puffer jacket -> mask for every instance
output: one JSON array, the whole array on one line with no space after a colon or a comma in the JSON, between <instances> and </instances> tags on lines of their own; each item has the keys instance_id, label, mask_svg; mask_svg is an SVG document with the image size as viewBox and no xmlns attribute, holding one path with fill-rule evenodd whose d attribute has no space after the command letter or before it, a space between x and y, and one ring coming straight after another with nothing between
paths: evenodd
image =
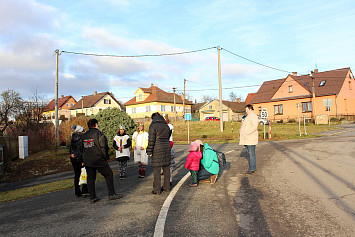
<instances>
[{"instance_id":1,"label":"puffer jacket","mask_svg":"<svg viewBox=\"0 0 355 237\"><path fill-rule=\"evenodd\" d=\"M82 160L82 155L80 151L80 144L81 138L83 134L84 133L78 132L74 132L72 135L71 139L70 150L70 154L73 154L74 156L73 158L75 159Z\"/></svg>"},{"instance_id":2,"label":"puffer jacket","mask_svg":"<svg viewBox=\"0 0 355 237\"><path fill-rule=\"evenodd\" d=\"M148 142L148 146L146 150L147 154L152 156L151 163L152 167L166 166L170 165L171 159L171 148L170 144L169 139L171 135L171 131L165 120L162 116L156 116L153 120L149 128Z\"/></svg>"},{"instance_id":3,"label":"puffer jacket","mask_svg":"<svg viewBox=\"0 0 355 237\"><path fill-rule=\"evenodd\" d=\"M250 112L242 123L240 130L239 141L239 145L257 145L258 143L258 118L254 111L250 111Z\"/></svg>"},{"instance_id":4,"label":"puffer jacket","mask_svg":"<svg viewBox=\"0 0 355 237\"><path fill-rule=\"evenodd\" d=\"M99 130L96 128L91 128L82 136L80 144L80 149L82 153L84 166L91 167L104 167L108 165L107 159L108 161L110 157L108 153L109 149L107 139L105 135Z\"/></svg>"},{"instance_id":5,"label":"puffer jacket","mask_svg":"<svg viewBox=\"0 0 355 237\"><path fill-rule=\"evenodd\" d=\"M218 174L219 172L219 165L217 155L215 151L206 143L204 144L203 153L203 158L201 159L201 163L208 172L212 174Z\"/></svg>"},{"instance_id":6,"label":"puffer jacket","mask_svg":"<svg viewBox=\"0 0 355 237\"><path fill-rule=\"evenodd\" d=\"M188 154L187 159L185 164L185 168L190 169L188 170L199 171L200 161L202 157L202 153L199 151L193 151Z\"/></svg>"}]
</instances>

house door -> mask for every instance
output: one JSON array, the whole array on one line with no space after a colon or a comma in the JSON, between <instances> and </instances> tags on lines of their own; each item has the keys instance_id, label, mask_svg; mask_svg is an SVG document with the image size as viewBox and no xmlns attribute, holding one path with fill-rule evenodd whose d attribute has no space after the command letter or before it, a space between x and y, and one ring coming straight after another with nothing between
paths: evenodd
<instances>
[{"instance_id":1,"label":"house door","mask_svg":"<svg viewBox=\"0 0 355 237\"><path fill-rule=\"evenodd\" d=\"M223 113L223 121L229 121L228 113Z\"/></svg>"}]
</instances>

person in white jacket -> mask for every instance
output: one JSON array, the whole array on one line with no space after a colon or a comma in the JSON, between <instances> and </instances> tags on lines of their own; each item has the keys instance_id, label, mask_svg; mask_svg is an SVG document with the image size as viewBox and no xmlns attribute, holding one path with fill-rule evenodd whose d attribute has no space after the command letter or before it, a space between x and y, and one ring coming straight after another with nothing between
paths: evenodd
<instances>
[{"instance_id":1,"label":"person in white jacket","mask_svg":"<svg viewBox=\"0 0 355 237\"><path fill-rule=\"evenodd\" d=\"M247 115L245 119L242 123L240 130L239 145L244 145L247 150L249 154L249 168L246 174L252 174L256 172L256 161L255 150L256 146L258 143L258 118L256 114L254 112L253 106L249 104L245 106L245 108Z\"/></svg>"},{"instance_id":2,"label":"person in white jacket","mask_svg":"<svg viewBox=\"0 0 355 237\"><path fill-rule=\"evenodd\" d=\"M130 152L129 148L131 147L131 141L130 137L126 134L125 127L124 125L120 125L118 134L114 137L113 146L116 151L116 160L118 161L119 165L119 169L120 179L125 179L126 177L126 172L127 162L130 158Z\"/></svg>"},{"instance_id":3,"label":"person in white jacket","mask_svg":"<svg viewBox=\"0 0 355 237\"><path fill-rule=\"evenodd\" d=\"M137 129L138 130L133 133L132 140L132 147L134 150L134 162L138 164L138 168L139 178L145 178L146 165L148 165L148 156L146 152L146 149L148 145L148 133L144 131L144 127L143 123L139 123Z\"/></svg>"}]
</instances>

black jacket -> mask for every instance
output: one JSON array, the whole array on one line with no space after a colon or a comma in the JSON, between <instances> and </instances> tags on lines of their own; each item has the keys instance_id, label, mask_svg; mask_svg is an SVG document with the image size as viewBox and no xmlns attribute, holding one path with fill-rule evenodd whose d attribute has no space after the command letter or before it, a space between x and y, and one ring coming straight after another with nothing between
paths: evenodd
<instances>
[{"instance_id":1,"label":"black jacket","mask_svg":"<svg viewBox=\"0 0 355 237\"><path fill-rule=\"evenodd\" d=\"M110 157L108 153L109 149L107 139L106 137L101 131L96 128L91 128L81 137L80 149L82 152L84 166L91 167L104 167L108 165L107 159L108 161Z\"/></svg>"},{"instance_id":2,"label":"black jacket","mask_svg":"<svg viewBox=\"0 0 355 237\"><path fill-rule=\"evenodd\" d=\"M82 155L80 151L80 146L81 138L83 134L84 133L79 132L75 132L72 134L71 141L70 150L70 154L73 154L74 156L73 158L75 159L82 160Z\"/></svg>"},{"instance_id":3,"label":"black jacket","mask_svg":"<svg viewBox=\"0 0 355 237\"><path fill-rule=\"evenodd\" d=\"M150 155L152 154L152 163L151 161L152 167L166 166L170 165L171 159L171 148L170 144L169 139L171 135L171 131L165 120L162 116L156 116L153 120L149 128L148 146L146 150L147 154Z\"/></svg>"}]
</instances>

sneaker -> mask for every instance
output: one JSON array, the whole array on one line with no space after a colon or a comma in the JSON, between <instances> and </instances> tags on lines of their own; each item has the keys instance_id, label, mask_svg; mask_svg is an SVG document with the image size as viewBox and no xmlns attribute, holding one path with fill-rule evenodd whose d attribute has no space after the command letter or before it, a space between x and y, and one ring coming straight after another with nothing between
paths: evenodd
<instances>
[{"instance_id":1,"label":"sneaker","mask_svg":"<svg viewBox=\"0 0 355 237\"><path fill-rule=\"evenodd\" d=\"M210 178L210 182L211 184L215 184L216 181L218 177L218 175L212 175Z\"/></svg>"},{"instance_id":2,"label":"sneaker","mask_svg":"<svg viewBox=\"0 0 355 237\"><path fill-rule=\"evenodd\" d=\"M139 175L138 178L145 178L145 176L141 175Z\"/></svg>"},{"instance_id":3,"label":"sneaker","mask_svg":"<svg viewBox=\"0 0 355 237\"><path fill-rule=\"evenodd\" d=\"M211 183L210 177L209 179L200 180L199 183Z\"/></svg>"},{"instance_id":4,"label":"sneaker","mask_svg":"<svg viewBox=\"0 0 355 237\"><path fill-rule=\"evenodd\" d=\"M155 192L154 190L150 192L153 194L158 195L162 194L160 193L162 192Z\"/></svg>"},{"instance_id":5,"label":"sneaker","mask_svg":"<svg viewBox=\"0 0 355 237\"><path fill-rule=\"evenodd\" d=\"M97 198L91 199L90 198L90 203L93 204L99 201L100 201L100 199L96 197Z\"/></svg>"},{"instance_id":6,"label":"sneaker","mask_svg":"<svg viewBox=\"0 0 355 237\"><path fill-rule=\"evenodd\" d=\"M123 197L124 196L119 194L115 194L110 196L109 195L108 200L114 200L119 199Z\"/></svg>"},{"instance_id":7,"label":"sneaker","mask_svg":"<svg viewBox=\"0 0 355 237\"><path fill-rule=\"evenodd\" d=\"M88 193L83 193L82 196L84 198L89 197L91 195Z\"/></svg>"},{"instance_id":8,"label":"sneaker","mask_svg":"<svg viewBox=\"0 0 355 237\"><path fill-rule=\"evenodd\" d=\"M245 174L247 175L254 174L256 171L257 170L251 171L248 170Z\"/></svg>"},{"instance_id":9,"label":"sneaker","mask_svg":"<svg viewBox=\"0 0 355 237\"><path fill-rule=\"evenodd\" d=\"M120 176L120 178L121 180L126 179L126 176Z\"/></svg>"},{"instance_id":10,"label":"sneaker","mask_svg":"<svg viewBox=\"0 0 355 237\"><path fill-rule=\"evenodd\" d=\"M188 186L193 187L197 187L199 185L195 183L192 183Z\"/></svg>"}]
</instances>

